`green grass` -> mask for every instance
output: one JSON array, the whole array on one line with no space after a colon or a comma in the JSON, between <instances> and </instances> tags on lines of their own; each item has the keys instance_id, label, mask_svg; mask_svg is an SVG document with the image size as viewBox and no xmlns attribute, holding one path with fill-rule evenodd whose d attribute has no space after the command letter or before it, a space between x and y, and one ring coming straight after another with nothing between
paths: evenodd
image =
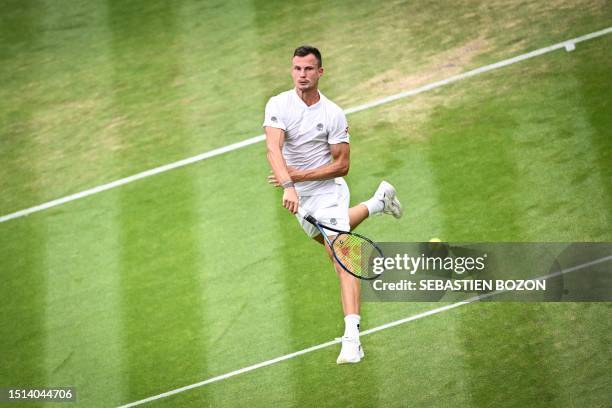
<instances>
[{"instance_id":1,"label":"green grass","mask_svg":"<svg viewBox=\"0 0 612 408\"><path fill-rule=\"evenodd\" d=\"M451 313L432 316L411 326L407 325L396 328L394 333L380 332L367 337L370 349L366 359L357 366L337 367L333 362L336 350L328 349L274 366L170 397L156 405L163 406L186 406L211 403L220 406L264 406L272 403L287 406L409 406L423 407L456 405L463 406L531 406L538 407L561 406L605 406L605 390L608 385L606 366L587 350L606 348L602 340L609 336L609 325L602 323L610 309L588 304L542 304L527 308L523 305L498 303L458 308ZM538 325L542 335L533 336L533 323Z\"/></svg>"},{"instance_id":2,"label":"green grass","mask_svg":"<svg viewBox=\"0 0 612 408\"><path fill-rule=\"evenodd\" d=\"M498 2L460 1L447 8L442 3L362 2L349 10L343 2L316 3L262 2L246 3L185 1L171 5L158 2L99 2L73 1L60 9L45 1L5 1L1 16L0 117L2 126L0 184L0 214L14 211L261 133L262 107L269 96L289 88L288 56L298 43L313 42L322 48L329 79L323 82L325 94L347 107L488 63L608 26L612 16L605 3L589 1L558 2L548 5L526 2ZM315 24L302 24L305 13Z\"/></svg>"},{"instance_id":3,"label":"green grass","mask_svg":"<svg viewBox=\"0 0 612 408\"><path fill-rule=\"evenodd\" d=\"M449 5L364 2L349 9L341 3L184 3L172 7L158 2L75 2L60 9L47 2L10 2L0 6L0 124L0 214L5 214L260 133L261 112L268 96L290 87L287 65L292 48L304 41L322 46L327 73L321 88L326 95L348 107L611 25L610 12L602 2L539 3L463 1ZM342 329L337 280L319 246L308 241L280 204L280 193L266 186L267 165L263 145L256 145L0 225L1 318L0 323L0 386L77 386L79 403L65 406L112 406L146 397L337 338ZM612 196L610 93L610 36L579 44L573 53L557 52L350 116L353 154L349 179L353 204L369 197L382 177L394 182L406 207L405 219L379 218L366 222L359 230L381 241L422 241L435 236L452 241L611 241ZM469 305L363 338L367 358L358 366L336 367L336 346L156 402L154 406L250 405L395 406L605 406L609 404L609 304L531 304L485 303ZM371 303L363 305L364 329L439 306L425 303Z\"/></svg>"}]
</instances>

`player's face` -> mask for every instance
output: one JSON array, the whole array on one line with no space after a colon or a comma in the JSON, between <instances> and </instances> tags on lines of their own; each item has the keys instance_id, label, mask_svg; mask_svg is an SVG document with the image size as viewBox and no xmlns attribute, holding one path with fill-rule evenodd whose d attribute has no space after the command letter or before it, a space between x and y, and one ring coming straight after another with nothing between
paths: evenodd
<instances>
[{"instance_id":1,"label":"player's face","mask_svg":"<svg viewBox=\"0 0 612 408\"><path fill-rule=\"evenodd\" d=\"M303 57L297 56L293 57L292 64L292 78L296 88L301 91L306 91L314 89L317 89L319 79L323 74L323 68L318 66L318 62L316 58L312 53Z\"/></svg>"}]
</instances>

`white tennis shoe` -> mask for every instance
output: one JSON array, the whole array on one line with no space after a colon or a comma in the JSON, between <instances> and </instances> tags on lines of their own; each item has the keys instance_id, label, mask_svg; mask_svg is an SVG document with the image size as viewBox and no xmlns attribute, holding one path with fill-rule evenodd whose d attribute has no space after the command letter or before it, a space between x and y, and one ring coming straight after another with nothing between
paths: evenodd
<instances>
[{"instance_id":1,"label":"white tennis shoe","mask_svg":"<svg viewBox=\"0 0 612 408\"><path fill-rule=\"evenodd\" d=\"M384 203L383 213L387 214L391 214L394 218L401 218L403 214L402 206L400 202L397 198L397 194L395 188L391 184L386 181L382 181L379 186L374 196L380 200Z\"/></svg>"},{"instance_id":2,"label":"white tennis shoe","mask_svg":"<svg viewBox=\"0 0 612 408\"><path fill-rule=\"evenodd\" d=\"M341 339L342 343L342 347L339 355L337 359L337 364L356 363L360 362L363 357L364 359L364 352L360 342L358 338L351 338L343 336Z\"/></svg>"}]
</instances>

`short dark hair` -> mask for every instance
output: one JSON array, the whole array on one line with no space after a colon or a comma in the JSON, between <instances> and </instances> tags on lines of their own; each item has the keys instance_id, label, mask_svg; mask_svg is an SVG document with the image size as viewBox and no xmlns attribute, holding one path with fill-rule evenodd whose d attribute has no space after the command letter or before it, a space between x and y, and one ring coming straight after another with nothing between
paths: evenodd
<instances>
[{"instance_id":1,"label":"short dark hair","mask_svg":"<svg viewBox=\"0 0 612 408\"><path fill-rule=\"evenodd\" d=\"M319 67L322 67L322 59L320 51L316 48L312 46L306 45L302 45L295 49L293 56L298 56L303 57L312 54L315 56L318 62Z\"/></svg>"}]
</instances>

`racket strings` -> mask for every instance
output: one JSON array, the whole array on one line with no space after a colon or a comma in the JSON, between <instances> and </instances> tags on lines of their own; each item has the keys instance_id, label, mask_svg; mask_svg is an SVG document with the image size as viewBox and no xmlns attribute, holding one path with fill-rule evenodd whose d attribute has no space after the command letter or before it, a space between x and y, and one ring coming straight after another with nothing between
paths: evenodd
<instances>
[{"instance_id":1,"label":"racket strings","mask_svg":"<svg viewBox=\"0 0 612 408\"><path fill-rule=\"evenodd\" d=\"M346 234L341 234L333 242L332 248L337 257L339 262L352 273L359 276L365 276L368 274L368 270L362 262L364 258L363 255L371 252L369 247L372 247L372 244L358 236Z\"/></svg>"}]
</instances>

